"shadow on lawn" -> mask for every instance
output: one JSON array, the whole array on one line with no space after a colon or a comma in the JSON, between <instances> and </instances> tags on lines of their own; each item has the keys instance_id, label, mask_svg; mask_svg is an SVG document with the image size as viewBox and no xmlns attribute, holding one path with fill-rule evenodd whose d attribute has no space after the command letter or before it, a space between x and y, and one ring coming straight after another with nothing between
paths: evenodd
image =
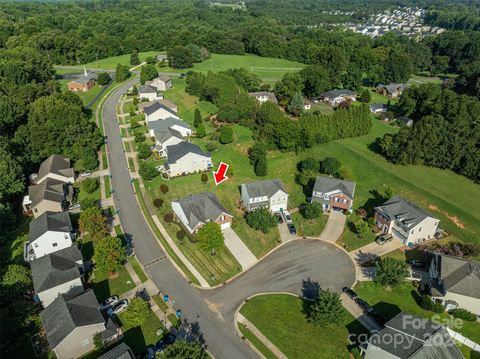
<instances>
[{"instance_id":1,"label":"shadow on lawn","mask_svg":"<svg viewBox=\"0 0 480 359\"><path fill-rule=\"evenodd\" d=\"M129 328L128 330L124 332L124 341L129 345L133 352L133 353L137 355L141 353L145 349L147 345L141 328L140 326L136 326L136 327Z\"/></svg>"},{"instance_id":2,"label":"shadow on lawn","mask_svg":"<svg viewBox=\"0 0 480 359\"><path fill-rule=\"evenodd\" d=\"M94 292L96 296L100 302L104 300L109 297L116 293L111 293L111 291L109 283L107 278L104 279L99 281L93 282L89 282L88 285Z\"/></svg>"},{"instance_id":3,"label":"shadow on lawn","mask_svg":"<svg viewBox=\"0 0 480 359\"><path fill-rule=\"evenodd\" d=\"M381 301L373 305L372 308L378 313L384 317L387 321L391 319L401 312L401 310L397 305Z\"/></svg>"},{"instance_id":4,"label":"shadow on lawn","mask_svg":"<svg viewBox=\"0 0 480 359\"><path fill-rule=\"evenodd\" d=\"M367 212L368 217L373 217L374 213L374 208L381 205L386 201L389 199L376 190L370 190L369 192L371 196L367 200L361 207L365 209Z\"/></svg>"}]
</instances>

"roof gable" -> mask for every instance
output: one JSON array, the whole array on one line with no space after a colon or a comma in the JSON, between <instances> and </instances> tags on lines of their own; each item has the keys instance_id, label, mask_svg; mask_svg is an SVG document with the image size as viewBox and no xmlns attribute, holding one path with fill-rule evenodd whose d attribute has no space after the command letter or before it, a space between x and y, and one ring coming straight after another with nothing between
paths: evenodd
<instances>
[{"instance_id":1,"label":"roof gable","mask_svg":"<svg viewBox=\"0 0 480 359\"><path fill-rule=\"evenodd\" d=\"M189 142L184 141L174 145L167 146L167 153L168 163L174 163L184 157L188 154L192 153L201 156L210 158L210 154L205 152L198 146Z\"/></svg>"},{"instance_id":2,"label":"roof gable","mask_svg":"<svg viewBox=\"0 0 480 359\"><path fill-rule=\"evenodd\" d=\"M70 217L68 211L60 212L53 212L47 211L41 215L37 218L31 221L29 227L29 238L30 242L34 241L45 233L49 231L58 232L72 232L73 228Z\"/></svg>"},{"instance_id":3,"label":"roof gable","mask_svg":"<svg viewBox=\"0 0 480 359\"><path fill-rule=\"evenodd\" d=\"M317 176L316 179L313 190L315 192L327 193L336 191L340 191L353 200L355 192L356 184L355 182L338 179L333 177L321 176Z\"/></svg>"},{"instance_id":4,"label":"roof gable","mask_svg":"<svg viewBox=\"0 0 480 359\"><path fill-rule=\"evenodd\" d=\"M392 220L398 225L406 230L410 230L427 218L435 218L428 212L411 202L399 196L395 196L390 199L381 206L375 207L375 210Z\"/></svg>"},{"instance_id":5,"label":"roof gable","mask_svg":"<svg viewBox=\"0 0 480 359\"><path fill-rule=\"evenodd\" d=\"M284 188L282 181L278 179L269 180L257 181L241 185L243 191L245 190L248 197L251 198L263 197L267 196L269 199L273 195L277 193L279 190L287 194Z\"/></svg>"}]
</instances>

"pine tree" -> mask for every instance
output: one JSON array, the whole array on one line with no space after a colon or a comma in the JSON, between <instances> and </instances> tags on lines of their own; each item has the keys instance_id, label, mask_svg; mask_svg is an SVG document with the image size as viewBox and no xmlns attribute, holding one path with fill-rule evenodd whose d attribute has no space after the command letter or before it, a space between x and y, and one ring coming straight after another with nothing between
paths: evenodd
<instances>
[{"instance_id":1,"label":"pine tree","mask_svg":"<svg viewBox=\"0 0 480 359\"><path fill-rule=\"evenodd\" d=\"M256 175L262 177L267 176L268 172L268 169L267 160L266 156L263 156L259 158L255 164L254 168L255 172Z\"/></svg>"},{"instance_id":2,"label":"pine tree","mask_svg":"<svg viewBox=\"0 0 480 359\"><path fill-rule=\"evenodd\" d=\"M133 51L130 57L130 64L134 66L140 64L140 61L139 56L137 51Z\"/></svg>"},{"instance_id":3,"label":"pine tree","mask_svg":"<svg viewBox=\"0 0 480 359\"><path fill-rule=\"evenodd\" d=\"M197 128L202 124L202 119L200 111L197 107L194 112L194 127Z\"/></svg>"}]
</instances>

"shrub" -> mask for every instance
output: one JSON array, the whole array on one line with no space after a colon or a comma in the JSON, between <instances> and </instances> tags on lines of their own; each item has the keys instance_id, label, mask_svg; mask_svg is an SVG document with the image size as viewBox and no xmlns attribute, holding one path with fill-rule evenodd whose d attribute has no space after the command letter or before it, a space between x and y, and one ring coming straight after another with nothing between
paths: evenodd
<instances>
[{"instance_id":1,"label":"shrub","mask_svg":"<svg viewBox=\"0 0 480 359\"><path fill-rule=\"evenodd\" d=\"M268 166L266 156L261 156L255 164L254 169L256 175L262 177L267 176L268 174Z\"/></svg>"},{"instance_id":2,"label":"shrub","mask_svg":"<svg viewBox=\"0 0 480 359\"><path fill-rule=\"evenodd\" d=\"M202 138L206 136L206 131L204 126L203 123L199 125L196 130L196 135L198 138Z\"/></svg>"},{"instance_id":3,"label":"shrub","mask_svg":"<svg viewBox=\"0 0 480 359\"><path fill-rule=\"evenodd\" d=\"M459 308L455 308L451 313L455 318L459 318L463 320L471 322L475 322L477 320L477 316L473 313L465 309Z\"/></svg>"},{"instance_id":4,"label":"shrub","mask_svg":"<svg viewBox=\"0 0 480 359\"><path fill-rule=\"evenodd\" d=\"M261 208L248 212L246 216L246 221L249 226L257 230L261 230L263 233L267 233L271 230L269 229L277 226L277 220L274 215L273 215L265 208Z\"/></svg>"},{"instance_id":5,"label":"shrub","mask_svg":"<svg viewBox=\"0 0 480 359\"><path fill-rule=\"evenodd\" d=\"M219 141L222 144L227 144L232 142L233 140L233 129L230 127L223 127L221 131L220 130Z\"/></svg>"},{"instance_id":6,"label":"shrub","mask_svg":"<svg viewBox=\"0 0 480 359\"><path fill-rule=\"evenodd\" d=\"M175 215L171 212L170 212L166 214L165 214L163 218L166 223L170 223L173 222L174 216Z\"/></svg>"},{"instance_id":7,"label":"shrub","mask_svg":"<svg viewBox=\"0 0 480 359\"><path fill-rule=\"evenodd\" d=\"M322 206L318 203L306 203L303 210L303 214L305 218L310 220L319 217L322 211Z\"/></svg>"},{"instance_id":8,"label":"shrub","mask_svg":"<svg viewBox=\"0 0 480 359\"><path fill-rule=\"evenodd\" d=\"M140 162L139 167L139 173L142 178L147 181L151 180L156 177L159 173L154 164L150 163L142 162Z\"/></svg>"},{"instance_id":9,"label":"shrub","mask_svg":"<svg viewBox=\"0 0 480 359\"><path fill-rule=\"evenodd\" d=\"M100 74L99 72L97 79L97 83L100 85L107 85L111 80L111 79L110 75L106 72L101 72Z\"/></svg>"},{"instance_id":10,"label":"shrub","mask_svg":"<svg viewBox=\"0 0 480 359\"><path fill-rule=\"evenodd\" d=\"M157 208L163 207L162 206L164 201L162 200L164 199L159 198L155 198L153 201L153 205Z\"/></svg>"},{"instance_id":11,"label":"shrub","mask_svg":"<svg viewBox=\"0 0 480 359\"><path fill-rule=\"evenodd\" d=\"M81 188L86 192L89 194L91 194L95 192L98 188L99 187L99 183L97 179L93 178L87 178L81 182Z\"/></svg>"},{"instance_id":12,"label":"shrub","mask_svg":"<svg viewBox=\"0 0 480 359\"><path fill-rule=\"evenodd\" d=\"M86 209L94 207L98 207L99 203L99 201L97 198L87 197L80 201L80 203L82 211L86 210Z\"/></svg>"},{"instance_id":13,"label":"shrub","mask_svg":"<svg viewBox=\"0 0 480 359\"><path fill-rule=\"evenodd\" d=\"M94 346L96 350L103 350L105 346L103 340L101 336L101 333L97 333L93 335Z\"/></svg>"},{"instance_id":14,"label":"shrub","mask_svg":"<svg viewBox=\"0 0 480 359\"><path fill-rule=\"evenodd\" d=\"M184 230L179 230L176 232L176 236L178 240L182 241L186 236L186 234Z\"/></svg>"},{"instance_id":15,"label":"shrub","mask_svg":"<svg viewBox=\"0 0 480 359\"><path fill-rule=\"evenodd\" d=\"M205 185L208 181L208 175L206 173L202 173L201 178L201 180Z\"/></svg>"},{"instance_id":16,"label":"shrub","mask_svg":"<svg viewBox=\"0 0 480 359\"><path fill-rule=\"evenodd\" d=\"M207 143L206 147L207 151L212 152L216 150L217 150L218 146L217 143L211 141Z\"/></svg>"},{"instance_id":17,"label":"shrub","mask_svg":"<svg viewBox=\"0 0 480 359\"><path fill-rule=\"evenodd\" d=\"M147 159L151 154L150 146L145 142L140 142L142 143L138 143L136 147L138 160L139 159Z\"/></svg>"},{"instance_id":18,"label":"shrub","mask_svg":"<svg viewBox=\"0 0 480 359\"><path fill-rule=\"evenodd\" d=\"M138 144L139 143L144 142L146 138L144 134L140 132L136 132L134 135L134 142Z\"/></svg>"},{"instance_id":19,"label":"shrub","mask_svg":"<svg viewBox=\"0 0 480 359\"><path fill-rule=\"evenodd\" d=\"M160 185L160 190L162 194L164 194L168 193L169 189L169 187L167 185L163 184Z\"/></svg>"},{"instance_id":20,"label":"shrub","mask_svg":"<svg viewBox=\"0 0 480 359\"><path fill-rule=\"evenodd\" d=\"M441 303L436 303L432 301L431 297L427 294L423 294L422 297L420 304L420 307L426 310L435 312L436 313L443 313L445 310Z\"/></svg>"},{"instance_id":21,"label":"shrub","mask_svg":"<svg viewBox=\"0 0 480 359\"><path fill-rule=\"evenodd\" d=\"M333 157L326 157L321 163L321 172L330 175L332 175L338 172L340 168L341 164L340 161Z\"/></svg>"}]
</instances>

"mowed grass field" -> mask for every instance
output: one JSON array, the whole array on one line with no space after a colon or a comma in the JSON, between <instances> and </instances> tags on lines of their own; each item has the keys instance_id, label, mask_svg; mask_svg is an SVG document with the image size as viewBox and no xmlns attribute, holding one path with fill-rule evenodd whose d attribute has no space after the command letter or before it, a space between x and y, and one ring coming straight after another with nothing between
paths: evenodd
<instances>
[{"instance_id":1,"label":"mowed grass field","mask_svg":"<svg viewBox=\"0 0 480 359\"><path fill-rule=\"evenodd\" d=\"M130 66L130 58L131 54L125 54L118 56L110 57L90 62L85 64L77 65L72 66L72 68L79 68L83 69L84 65L87 68L96 68L104 70L115 70L117 64L120 64ZM160 51L149 51L147 52L140 52L139 55L140 61L143 62L148 57L155 56L161 53Z\"/></svg>"}]
</instances>

